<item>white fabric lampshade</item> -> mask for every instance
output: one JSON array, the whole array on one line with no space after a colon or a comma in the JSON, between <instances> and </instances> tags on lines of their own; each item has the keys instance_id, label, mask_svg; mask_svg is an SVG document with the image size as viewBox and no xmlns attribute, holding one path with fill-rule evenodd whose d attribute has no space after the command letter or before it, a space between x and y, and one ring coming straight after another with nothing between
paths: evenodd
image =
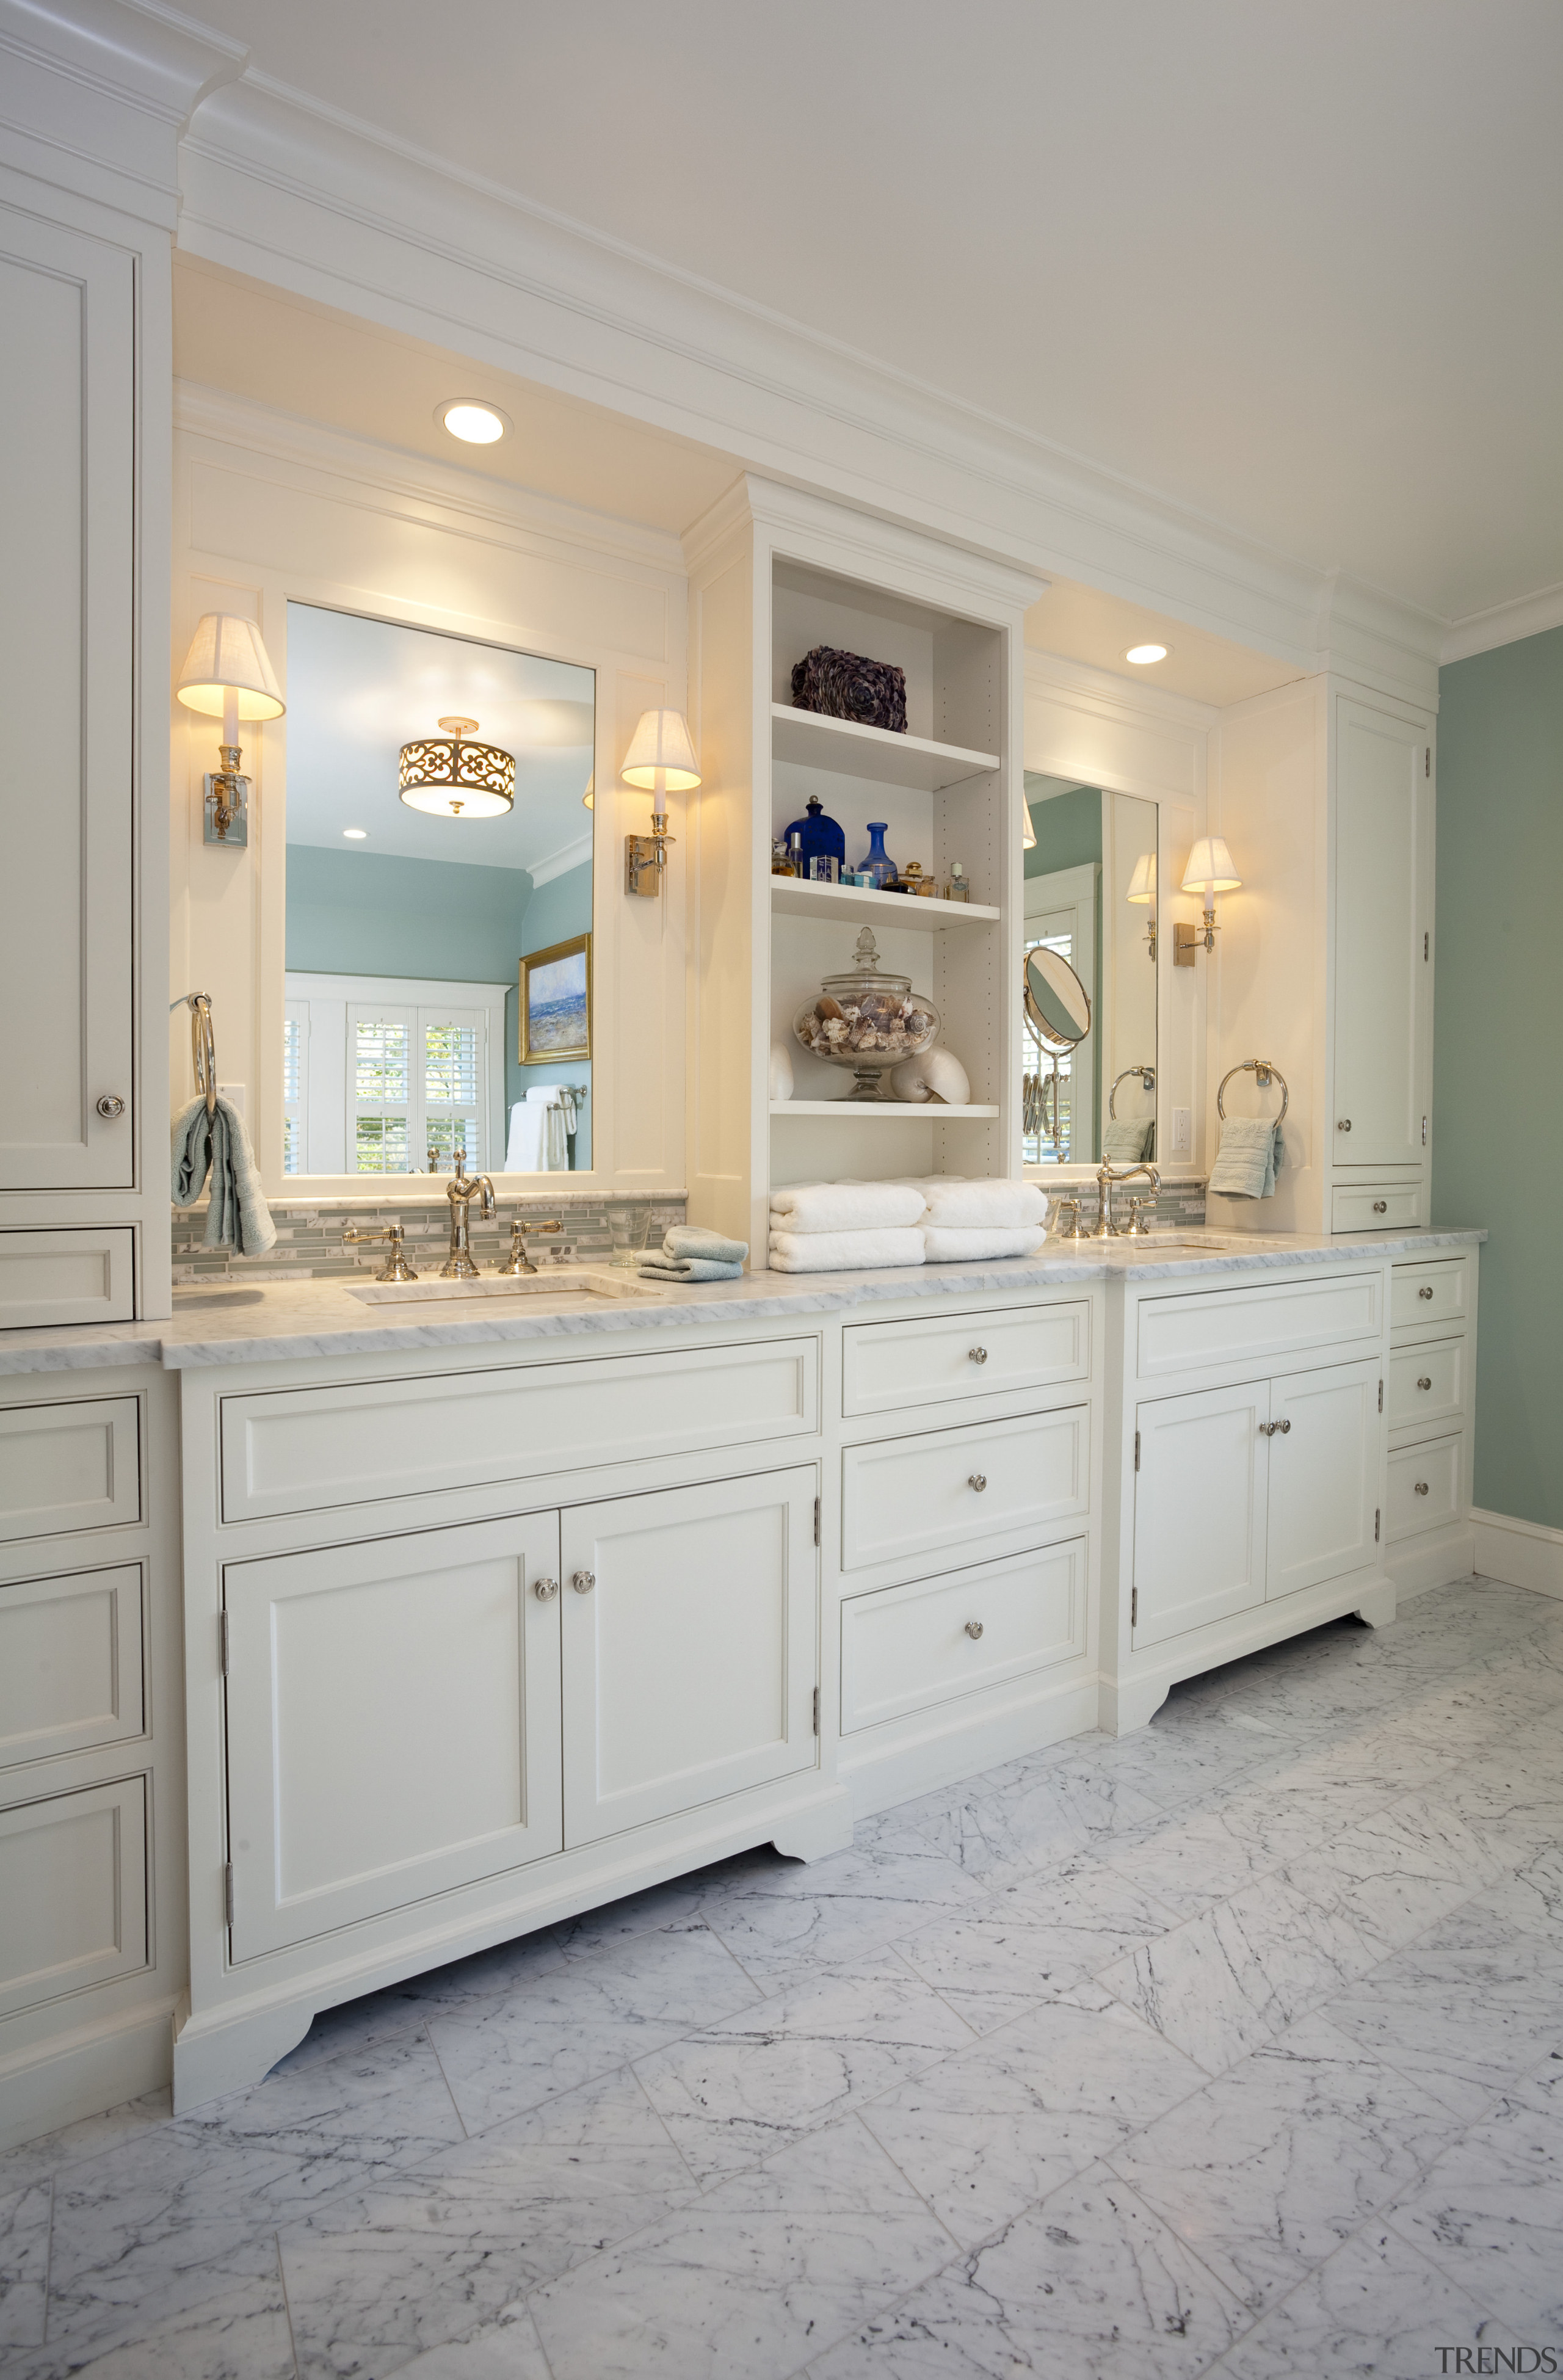
<instances>
[{"instance_id":1,"label":"white fabric lampshade","mask_svg":"<svg viewBox=\"0 0 1563 2380\"><path fill-rule=\"evenodd\" d=\"M1186 892L1204 892L1206 896L1237 889L1242 883L1224 839L1218 835L1199 838L1192 849L1181 888Z\"/></svg>"},{"instance_id":2,"label":"white fabric lampshade","mask_svg":"<svg viewBox=\"0 0 1563 2380\"><path fill-rule=\"evenodd\" d=\"M653 709L642 712L620 772L625 783L645 790L684 792L697 787L702 781L684 713L673 709Z\"/></svg>"},{"instance_id":3,"label":"white fabric lampshade","mask_svg":"<svg viewBox=\"0 0 1563 2380\"><path fill-rule=\"evenodd\" d=\"M202 715L223 717L227 695L236 695L237 718L247 722L271 720L285 714L285 705L260 631L253 622L241 616L212 612L200 618L176 689L181 704Z\"/></svg>"},{"instance_id":4,"label":"white fabric lampshade","mask_svg":"<svg viewBox=\"0 0 1563 2380\"><path fill-rule=\"evenodd\" d=\"M1154 851L1141 854L1137 860L1125 897L1130 904L1153 905L1157 896L1157 858Z\"/></svg>"},{"instance_id":5,"label":"white fabric lampshade","mask_svg":"<svg viewBox=\"0 0 1563 2380\"><path fill-rule=\"evenodd\" d=\"M1023 850L1035 849L1037 840L1029 805L1023 802Z\"/></svg>"}]
</instances>

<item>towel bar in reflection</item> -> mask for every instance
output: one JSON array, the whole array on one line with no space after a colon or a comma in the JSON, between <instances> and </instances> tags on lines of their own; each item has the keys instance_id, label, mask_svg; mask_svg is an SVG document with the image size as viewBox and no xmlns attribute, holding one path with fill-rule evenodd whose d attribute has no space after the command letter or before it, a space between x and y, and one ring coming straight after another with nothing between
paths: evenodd
<instances>
[{"instance_id":1,"label":"towel bar in reflection","mask_svg":"<svg viewBox=\"0 0 1563 2380\"><path fill-rule=\"evenodd\" d=\"M1109 1119L1116 1120L1115 1101L1117 1089L1122 1082L1132 1076L1140 1078L1146 1091L1154 1092L1156 1078L1154 1067L1149 1065L1134 1065L1123 1070L1114 1080L1109 1089Z\"/></svg>"}]
</instances>

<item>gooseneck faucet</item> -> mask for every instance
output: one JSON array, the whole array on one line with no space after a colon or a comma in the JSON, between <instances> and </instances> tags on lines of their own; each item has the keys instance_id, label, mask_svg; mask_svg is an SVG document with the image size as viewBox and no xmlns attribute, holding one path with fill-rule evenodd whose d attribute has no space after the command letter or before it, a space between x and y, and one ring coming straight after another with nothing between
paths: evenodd
<instances>
[{"instance_id":1,"label":"gooseneck faucet","mask_svg":"<svg viewBox=\"0 0 1563 2380\"><path fill-rule=\"evenodd\" d=\"M1097 1172L1099 1210L1097 1225L1088 1236L1094 1240L1103 1240L1122 1234L1111 1220L1111 1184L1142 1176L1148 1179L1154 1194L1159 1191L1159 1175L1156 1167L1145 1162L1117 1170L1109 1161L1104 1161ZM1131 1228L1133 1236L1140 1236L1137 1214Z\"/></svg>"},{"instance_id":2,"label":"gooseneck faucet","mask_svg":"<svg viewBox=\"0 0 1563 2380\"><path fill-rule=\"evenodd\" d=\"M458 1148L454 1154L454 1179L447 1184L446 1194L451 1208L451 1234L448 1259L441 1269L440 1279L475 1280L479 1277L479 1268L472 1256L469 1242L469 1210L472 1198L479 1197L480 1216L487 1220L495 1214L495 1198L491 1182L486 1174L472 1177L466 1174L466 1149ZM430 1151L430 1171L436 1170L436 1152Z\"/></svg>"}]
</instances>

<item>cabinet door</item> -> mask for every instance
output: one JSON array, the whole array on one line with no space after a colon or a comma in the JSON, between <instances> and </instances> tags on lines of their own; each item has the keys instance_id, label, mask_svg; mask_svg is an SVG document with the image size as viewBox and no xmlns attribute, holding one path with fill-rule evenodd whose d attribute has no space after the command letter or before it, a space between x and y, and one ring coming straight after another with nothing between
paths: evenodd
<instances>
[{"instance_id":1,"label":"cabinet door","mask_svg":"<svg viewBox=\"0 0 1563 2380\"><path fill-rule=\"evenodd\" d=\"M229 1852L234 1871L233 1956L243 1960L512 1868L561 1848L558 1522L553 1513L488 1522L227 1566Z\"/></svg>"},{"instance_id":2,"label":"cabinet door","mask_svg":"<svg viewBox=\"0 0 1563 2380\"><path fill-rule=\"evenodd\" d=\"M1334 992L1335 1162L1352 1166L1422 1163L1422 1116L1426 1112L1431 1026L1430 962L1424 958L1432 798L1428 735L1399 719L1343 698L1338 702Z\"/></svg>"},{"instance_id":3,"label":"cabinet door","mask_svg":"<svg viewBox=\"0 0 1563 2380\"><path fill-rule=\"evenodd\" d=\"M572 1847L811 1767L815 1764L814 1691L818 1678L818 1558L814 1542L815 1469L803 1466L714 1484L668 1490L575 1508L562 1521L565 1840Z\"/></svg>"},{"instance_id":4,"label":"cabinet door","mask_svg":"<svg viewBox=\"0 0 1563 2380\"><path fill-rule=\"evenodd\" d=\"M1373 1360L1280 1378L1271 1383L1266 1599L1273 1599L1366 1566L1374 1561L1383 1425L1377 1410L1382 1363Z\"/></svg>"},{"instance_id":5,"label":"cabinet door","mask_svg":"<svg viewBox=\"0 0 1563 2380\"><path fill-rule=\"evenodd\" d=\"M1265 1427L1269 1417L1269 1388L1263 1382L1142 1403L1137 1410L1133 1645L1137 1649L1253 1608L1265 1600L1266 1489Z\"/></svg>"},{"instance_id":6,"label":"cabinet door","mask_svg":"<svg viewBox=\"0 0 1563 2380\"><path fill-rule=\"evenodd\" d=\"M0 1189L122 1186L132 1183L131 969L134 289L130 256L76 232L0 209L0 713L5 719L6 790L0 817ZM100 1097L125 1102L118 1117L98 1115Z\"/></svg>"}]
</instances>

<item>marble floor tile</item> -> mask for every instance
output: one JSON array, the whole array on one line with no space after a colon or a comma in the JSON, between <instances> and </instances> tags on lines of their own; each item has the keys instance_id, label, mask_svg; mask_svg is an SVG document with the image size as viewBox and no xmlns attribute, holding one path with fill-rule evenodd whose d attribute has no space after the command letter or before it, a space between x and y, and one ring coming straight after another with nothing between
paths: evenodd
<instances>
[{"instance_id":1,"label":"marble floor tile","mask_svg":"<svg viewBox=\"0 0 1563 2380\"><path fill-rule=\"evenodd\" d=\"M955 2244L856 2119L851 2117L707 2193L695 2208L650 2229L538 2292L530 2305L554 2380L788 2380L816 2350L842 2338L952 2258Z\"/></svg>"},{"instance_id":2,"label":"marble floor tile","mask_svg":"<svg viewBox=\"0 0 1563 2380\"><path fill-rule=\"evenodd\" d=\"M531 1977L518 1991L431 2021L428 2032L468 2132L480 2132L762 1998L761 1991L712 1933L697 1930L670 1934L655 1933Z\"/></svg>"},{"instance_id":3,"label":"marble floor tile","mask_svg":"<svg viewBox=\"0 0 1563 2380\"><path fill-rule=\"evenodd\" d=\"M1472 2357L1466 2369L1476 2371L1475 2350L1520 2343L1440 2271L1411 2249L1387 2226L1366 2225L1273 2308L1216 2368L1211 2380L1420 2380L1455 2367L1453 2351L1441 2361L1440 2350L1468 2350Z\"/></svg>"},{"instance_id":4,"label":"marble floor tile","mask_svg":"<svg viewBox=\"0 0 1563 2380\"><path fill-rule=\"evenodd\" d=\"M0 2350L42 2344L48 2274L52 2195L50 2184L40 2182L0 2197Z\"/></svg>"},{"instance_id":5,"label":"marble floor tile","mask_svg":"<svg viewBox=\"0 0 1563 2380\"><path fill-rule=\"evenodd\" d=\"M1420 2084L1368 2057L1326 2022L1308 2017L1108 2155L1111 2166L1231 2289L1256 2312L1290 2288L1307 2268L1322 2262L1458 2136L1461 2121Z\"/></svg>"},{"instance_id":6,"label":"marble floor tile","mask_svg":"<svg viewBox=\"0 0 1563 2380\"><path fill-rule=\"evenodd\" d=\"M92 2117L87 2118L0 2154L0 2194L8 2194L38 2181L48 2180L69 2166L89 2161L169 2122L172 2115L172 2092L165 2088Z\"/></svg>"},{"instance_id":7,"label":"marble floor tile","mask_svg":"<svg viewBox=\"0 0 1563 2380\"><path fill-rule=\"evenodd\" d=\"M707 1908L735 1886L751 1863L733 1860L629 1895L557 1924L550 1931L554 1943L564 1957L578 1960L628 1942L646 1933L687 1931L704 1923Z\"/></svg>"},{"instance_id":8,"label":"marble floor tile","mask_svg":"<svg viewBox=\"0 0 1563 2380\"><path fill-rule=\"evenodd\" d=\"M277 2273L273 2241L271 2271L216 2293L195 2307L138 2329L98 2350L60 2344L3 2366L7 2380L296 2380L296 2365L284 2289Z\"/></svg>"},{"instance_id":9,"label":"marble floor tile","mask_svg":"<svg viewBox=\"0 0 1563 2380\"><path fill-rule=\"evenodd\" d=\"M515 2318L465 2343L429 2350L400 2367L397 2380L552 2380L531 2315L523 2310Z\"/></svg>"},{"instance_id":10,"label":"marble floor tile","mask_svg":"<svg viewBox=\"0 0 1563 2380\"><path fill-rule=\"evenodd\" d=\"M1147 1726L1121 1738L1085 1739L1097 1752L1103 1767L1109 1770L1120 1791L1130 1789L1162 1809L1174 1809L1194 1797L1227 1785L1275 1751L1268 1730L1252 1730L1220 1721L1198 1725L1169 1723L1159 1711Z\"/></svg>"},{"instance_id":11,"label":"marble floor tile","mask_svg":"<svg viewBox=\"0 0 1563 2380\"><path fill-rule=\"evenodd\" d=\"M1563 2324L1563 2051L1561 2046L1540 2069L1517 2084L1431 2168L1418 2188L1400 2196L1387 2220L1447 2276L1525 2338L1557 2343Z\"/></svg>"},{"instance_id":12,"label":"marble floor tile","mask_svg":"<svg viewBox=\"0 0 1563 2380\"><path fill-rule=\"evenodd\" d=\"M696 2186L632 2072L624 2068L447 2154L435 2170L398 2178L372 2193L334 2203L319 2216L282 2233L282 2253L301 2380L381 2380L423 2352L516 2317L528 2291L697 2198Z\"/></svg>"},{"instance_id":13,"label":"marble floor tile","mask_svg":"<svg viewBox=\"0 0 1563 2380\"><path fill-rule=\"evenodd\" d=\"M966 1909L986 1900L985 1887L911 1830L903 1840L881 1833L868 1846L806 1865L790 1862L782 1873L760 1872L709 1903L706 1923L748 1973L768 1992L784 1991L825 1968L875 1958L887 1945L915 1931L937 1912Z\"/></svg>"},{"instance_id":14,"label":"marble floor tile","mask_svg":"<svg viewBox=\"0 0 1563 2380\"><path fill-rule=\"evenodd\" d=\"M1546 1846L1523 1858L1521 1865L1472 1901L1471 1913L1488 1912L1499 1923L1536 1935L1555 1949L1563 1949L1563 1844Z\"/></svg>"},{"instance_id":15,"label":"marble floor tile","mask_svg":"<svg viewBox=\"0 0 1563 2380\"><path fill-rule=\"evenodd\" d=\"M1287 1880L1311 1905L1333 1910L1345 1919L1376 1958L1387 1957L1492 1884L1502 1871L1492 1847L1438 1798L1436 1786L1429 1792L1410 1794L1363 1820L1322 1849L1291 1862L1285 1871Z\"/></svg>"},{"instance_id":16,"label":"marble floor tile","mask_svg":"<svg viewBox=\"0 0 1563 2380\"><path fill-rule=\"evenodd\" d=\"M960 2261L808 2364L809 2380L1020 2380L1020 2375L1080 2375L1080 2380L1196 2380L1230 2347L1248 2319L1241 2306L1168 2228L1112 2175L1094 2168L1015 2220L992 2242Z\"/></svg>"},{"instance_id":17,"label":"marble floor tile","mask_svg":"<svg viewBox=\"0 0 1563 2380\"><path fill-rule=\"evenodd\" d=\"M1361 2047L1418 2080L1472 2121L1483 2111L1485 2100L1506 2088L1563 2041L1563 1950L1469 1905L1386 1961L1354 1987L1327 2002L1322 2012Z\"/></svg>"},{"instance_id":18,"label":"marble floor tile","mask_svg":"<svg viewBox=\"0 0 1563 2380\"><path fill-rule=\"evenodd\" d=\"M635 2071L676 2146L702 2185L745 2168L973 2042L973 2031L950 2006L899 1961L891 1959L866 1971L833 1976L750 2008L638 2062Z\"/></svg>"},{"instance_id":19,"label":"marble floor tile","mask_svg":"<svg viewBox=\"0 0 1563 2380\"><path fill-rule=\"evenodd\" d=\"M1147 1890L1178 1919L1197 1915L1283 1864L1253 1832L1232 1827L1222 1796L1213 1793L1191 1803L1157 1826L1133 1834L1109 1846L1101 1855L1104 1864L1119 1875Z\"/></svg>"},{"instance_id":20,"label":"marble floor tile","mask_svg":"<svg viewBox=\"0 0 1563 2380\"><path fill-rule=\"evenodd\" d=\"M939 2217L964 2245L975 2246L1026 2208L1121 2146L1125 2138L1206 2083L1205 2073L1115 2001L1092 2008L1055 2002L1036 2008L988 2041L947 2058L916 2079L863 2107L862 2119Z\"/></svg>"},{"instance_id":21,"label":"marble floor tile","mask_svg":"<svg viewBox=\"0 0 1563 2380\"><path fill-rule=\"evenodd\" d=\"M1136 1883L1090 1855L1000 1888L973 1913L945 1920L897 1946L902 1958L980 2034L990 2032L1042 1999L1072 1991L1082 1979L1175 1925L1175 1916Z\"/></svg>"},{"instance_id":22,"label":"marble floor tile","mask_svg":"<svg viewBox=\"0 0 1563 2380\"><path fill-rule=\"evenodd\" d=\"M1072 1742L1007 1764L979 1779L899 1807L868 1823L878 1841L897 1846L912 1834L975 1882L994 1887L1036 1869L1067 1861L1133 1826L1160 1819L1160 1807L1126 1782L1117 1783L1105 1758L1077 1755ZM1074 1740L1105 1749L1112 1740L1095 1736Z\"/></svg>"},{"instance_id":23,"label":"marble floor tile","mask_svg":"<svg viewBox=\"0 0 1563 2380\"><path fill-rule=\"evenodd\" d=\"M273 2070L274 2073L372 2048L379 2042L418 2029L436 2014L448 2013L520 1988L537 1973L563 1969L563 1952L550 1932L524 1937L461 1961L448 1963L320 2013L302 2043Z\"/></svg>"}]
</instances>

